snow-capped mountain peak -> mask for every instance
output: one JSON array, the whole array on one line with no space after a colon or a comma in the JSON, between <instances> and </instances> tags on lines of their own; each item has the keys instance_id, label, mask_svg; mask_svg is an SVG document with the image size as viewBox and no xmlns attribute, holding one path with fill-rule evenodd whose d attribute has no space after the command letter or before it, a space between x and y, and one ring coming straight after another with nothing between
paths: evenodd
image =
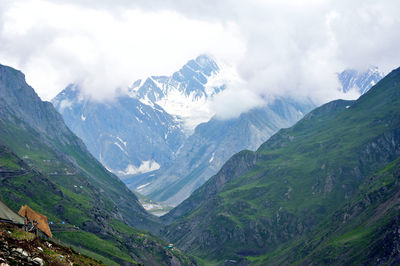
<instances>
[{"instance_id":1,"label":"snow-capped mountain peak","mask_svg":"<svg viewBox=\"0 0 400 266\"><path fill-rule=\"evenodd\" d=\"M342 87L338 89L347 94L350 91L354 90L360 93L361 95L365 93L373 86L378 82L384 77L384 73L379 70L378 67L373 66L367 70L362 72L357 70L351 69L347 69L337 75Z\"/></svg>"},{"instance_id":2,"label":"snow-capped mountain peak","mask_svg":"<svg viewBox=\"0 0 400 266\"><path fill-rule=\"evenodd\" d=\"M224 89L224 86L216 87L209 86L208 82L219 73L220 69L215 61L210 57L206 55L201 55L189 61L178 71L169 76L152 76L147 78L144 82L141 80L134 82L129 90L129 95L138 99L148 105L159 105L170 114L180 117L182 119L184 128L186 133L191 133L198 124L208 121L214 114L210 109L209 104L210 100L217 94Z\"/></svg>"}]
</instances>

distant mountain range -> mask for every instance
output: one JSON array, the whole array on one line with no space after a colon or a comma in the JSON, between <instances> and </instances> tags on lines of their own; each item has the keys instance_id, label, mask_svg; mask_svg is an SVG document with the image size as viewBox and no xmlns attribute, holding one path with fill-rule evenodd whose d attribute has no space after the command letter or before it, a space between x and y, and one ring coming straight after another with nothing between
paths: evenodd
<instances>
[{"instance_id":1,"label":"distant mountain range","mask_svg":"<svg viewBox=\"0 0 400 266\"><path fill-rule=\"evenodd\" d=\"M251 110L233 119L221 120L214 117L209 105L213 97L225 89L225 85L218 83L220 68L212 58L203 55L189 61L181 69L170 76L154 76L134 82L126 94L121 95L113 101L100 103L81 96L79 86L70 85L52 100L53 104L62 115L68 126L84 141L91 153L111 171L119 176L129 187L138 191L155 200L175 206L181 202L219 170L229 157L243 149L255 149L281 128L290 127L316 106L311 100L298 101L285 97L278 98L269 105ZM375 68L363 73L347 70L337 76L344 86L339 89L345 92L356 89L361 93L366 91L383 77Z\"/></svg>"}]
</instances>

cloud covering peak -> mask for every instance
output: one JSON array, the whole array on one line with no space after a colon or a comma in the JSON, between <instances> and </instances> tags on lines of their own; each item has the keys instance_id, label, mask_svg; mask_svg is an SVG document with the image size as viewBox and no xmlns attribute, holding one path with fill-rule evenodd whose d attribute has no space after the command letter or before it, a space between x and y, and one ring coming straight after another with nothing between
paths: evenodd
<instances>
[{"instance_id":1,"label":"cloud covering peak","mask_svg":"<svg viewBox=\"0 0 400 266\"><path fill-rule=\"evenodd\" d=\"M99 100L108 99L114 95L117 88L123 88L131 84L134 80L152 75L169 75L191 58L203 53L212 54L218 61L235 69L238 77L218 99L215 111L227 114L236 101L246 99L243 110L259 105L263 100L277 96L310 97L317 103L345 97L340 91L336 74L347 68L362 69L375 64L386 73L399 65L400 59L398 50L400 21L400 3L396 0L356 0L352 1L338 0L265 1L257 0L241 1L237 0L167 1L163 0L141 1L116 0L112 1L98 0L94 6L92 1L82 0L63 1L57 0L16 0L0 2L0 62L19 68L25 72L28 80L43 99L50 99L71 82L80 83L86 94Z\"/></svg>"}]
</instances>

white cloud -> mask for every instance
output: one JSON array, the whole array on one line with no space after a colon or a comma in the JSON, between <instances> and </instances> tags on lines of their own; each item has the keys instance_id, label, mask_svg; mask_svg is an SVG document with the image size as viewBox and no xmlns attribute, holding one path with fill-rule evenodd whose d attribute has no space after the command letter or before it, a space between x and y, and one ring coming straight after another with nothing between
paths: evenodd
<instances>
[{"instance_id":1,"label":"white cloud","mask_svg":"<svg viewBox=\"0 0 400 266\"><path fill-rule=\"evenodd\" d=\"M0 61L4 64L10 64L24 71L28 81L43 99L50 99L70 82L79 82L86 93L99 100L110 98L118 87L126 87L137 79L156 74L171 74L188 60L202 53L218 54L219 57L231 58L240 54L244 47L240 40L238 31L233 23L214 23L189 19L172 10L167 10L154 12L135 9L130 9L108 12L104 9L94 9L69 4L53 3L41 0L15 1L2 12L5 19L0 32Z\"/></svg>"},{"instance_id":2,"label":"white cloud","mask_svg":"<svg viewBox=\"0 0 400 266\"><path fill-rule=\"evenodd\" d=\"M216 114L216 119L228 119L238 117L242 113L250 110L255 107L264 105L265 103L259 96L259 95L250 90L242 88L234 87L230 87L229 89L225 90L219 94L214 98L212 103L211 108Z\"/></svg>"},{"instance_id":3,"label":"white cloud","mask_svg":"<svg viewBox=\"0 0 400 266\"><path fill-rule=\"evenodd\" d=\"M169 74L177 69L189 59L201 53L213 54L218 60L230 63L236 68L242 83L231 83L224 95L217 98L213 107L223 117L230 117L229 112L237 113L237 108L229 108L239 99L245 99L247 103L241 102L242 110L248 110L252 106L260 104L262 98L272 98L277 95L289 95L293 97L309 97L320 103L345 96L335 89L339 86L335 74L346 68L362 69L370 65L377 65L386 73L399 65L400 55L398 51L400 20L400 4L398 0L275 0L222 0L218 1L204 0L191 1L181 0L96 1L96 6L89 0L54 1L36 0L3 1L0 5L0 62L21 68L41 97L49 99L70 82L80 81L89 93L98 98L109 98L117 86L125 86L136 79L156 74Z\"/></svg>"},{"instance_id":4,"label":"white cloud","mask_svg":"<svg viewBox=\"0 0 400 266\"><path fill-rule=\"evenodd\" d=\"M121 176L132 175L150 172L153 171L160 169L160 165L155 161L151 160L147 161L143 161L141 165L139 167L133 166L135 165L128 164L125 170L124 171L120 170L117 171Z\"/></svg>"}]
</instances>

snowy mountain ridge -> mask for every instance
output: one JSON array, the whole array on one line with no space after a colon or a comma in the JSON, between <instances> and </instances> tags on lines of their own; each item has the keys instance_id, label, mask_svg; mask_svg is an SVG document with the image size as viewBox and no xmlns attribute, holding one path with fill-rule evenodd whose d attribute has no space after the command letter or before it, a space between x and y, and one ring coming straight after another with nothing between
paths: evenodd
<instances>
[{"instance_id":1,"label":"snowy mountain ridge","mask_svg":"<svg viewBox=\"0 0 400 266\"><path fill-rule=\"evenodd\" d=\"M384 73L377 68L376 66L372 66L365 71L360 71L353 69L347 69L342 72L338 74L338 78L342 86L339 90L345 93L349 93L351 91L356 91L361 95L367 92L367 91L384 77Z\"/></svg>"},{"instance_id":2,"label":"snowy mountain ridge","mask_svg":"<svg viewBox=\"0 0 400 266\"><path fill-rule=\"evenodd\" d=\"M181 118L183 122L183 126L187 135L193 132L194 128L199 124L203 122L207 122L214 114L211 110L209 104L213 97L220 92L225 89L225 85L215 86L215 80L219 78L220 69L213 59L205 55L199 55L196 59L188 61L182 68L171 76L152 76L143 81L139 80L135 81L129 89L128 93L131 97L138 98L142 103L152 106L156 104L160 106L170 114Z\"/></svg>"}]
</instances>

